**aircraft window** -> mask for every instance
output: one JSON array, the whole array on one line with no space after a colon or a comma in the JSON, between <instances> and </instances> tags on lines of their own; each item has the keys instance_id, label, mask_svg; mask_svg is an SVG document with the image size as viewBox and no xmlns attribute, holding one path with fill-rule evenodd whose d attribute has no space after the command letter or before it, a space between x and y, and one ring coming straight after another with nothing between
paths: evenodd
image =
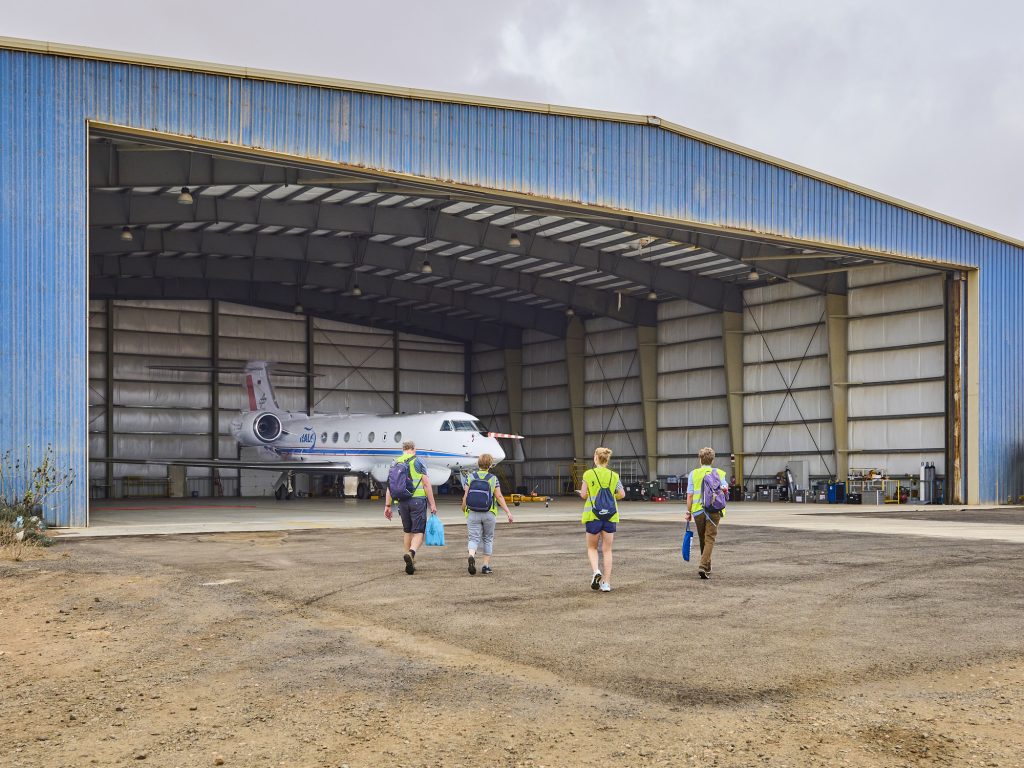
<instances>
[{"instance_id":1,"label":"aircraft window","mask_svg":"<svg viewBox=\"0 0 1024 768\"><path fill-rule=\"evenodd\" d=\"M351 433L347 431L344 435L344 442L347 443L350 441Z\"/></svg>"},{"instance_id":2,"label":"aircraft window","mask_svg":"<svg viewBox=\"0 0 1024 768\"><path fill-rule=\"evenodd\" d=\"M445 421L441 427L441 431L453 431L453 426L451 421Z\"/></svg>"},{"instance_id":3,"label":"aircraft window","mask_svg":"<svg viewBox=\"0 0 1024 768\"><path fill-rule=\"evenodd\" d=\"M357 442L359 442L361 443L363 438L362 433L358 433L357 436Z\"/></svg>"},{"instance_id":4,"label":"aircraft window","mask_svg":"<svg viewBox=\"0 0 1024 768\"><path fill-rule=\"evenodd\" d=\"M476 427L474 426L474 422L470 421L454 421L455 431L478 431Z\"/></svg>"},{"instance_id":5,"label":"aircraft window","mask_svg":"<svg viewBox=\"0 0 1024 768\"><path fill-rule=\"evenodd\" d=\"M373 443L375 439L375 434L374 432L370 432L369 434L368 432L368 442Z\"/></svg>"},{"instance_id":6,"label":"aircraft window","mask_svg":"<svg viewBox=\"0 0 1024 768\"><path fill-rule=\"evenodd\" d=\"M321 442L326 444L327 440L327 436L328 438L327 432L323 432L321 436Z\"/></svg>"},{"instance_id":7,"label":"aircraft window","mask_svg":"<svg viewBox=\"0 0 1024 768\"><path fill-rule=\"evenodd\" d=\"M402 433L399 431L394 434L394 440L396 443L400 443L402 439Z\"/></svg>"},{"instance_id":8,"label":"aircraft window","mask_svg":"<svg viewBox=\"0 0 1024 768\"><path fill-rule=\"evenodd\" d=\"M332 435L332 443L337 443L339 439L339 433L335 431Z\"/></svg>"}]
</instances>

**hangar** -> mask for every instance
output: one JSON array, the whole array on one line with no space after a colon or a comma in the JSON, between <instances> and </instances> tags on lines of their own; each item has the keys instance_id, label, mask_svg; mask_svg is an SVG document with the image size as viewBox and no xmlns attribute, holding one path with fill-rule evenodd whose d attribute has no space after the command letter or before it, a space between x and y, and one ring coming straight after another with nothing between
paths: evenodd
<instances>
[{"instance_id":1,"label":"hangar","mask_svg":"<svg viewBox=\"0 0 1024 768\"><path fill-rule=\"evenodd\" d=\"M298 410L395 412L466 407L496 429L526 434L514 481L554 494L598 442L612 448L623 470L640 479L681 474L701 445L715 446L722 464L750 488L798 460L814 481L842 479L870 467L907 479L932 462L949 502L996 502L1024 494L1018 451L1024 426L1014 404L1023 384L1019 298L1024 285L1023 243L659 119L391 87L0 38L0 243L5 447L38 457L46 444L82 479L51 513L54 525L86 525L89 494L121 494L126 483L152 480L136 468L88 460L112 456L208 458L237 455L227 428L241 397L228 377L153 367L268 359L301 367L311 375L279 382L284 406ZM195 474L196 493L242 493L243 478Z\"/></svg>"}]
</instances>

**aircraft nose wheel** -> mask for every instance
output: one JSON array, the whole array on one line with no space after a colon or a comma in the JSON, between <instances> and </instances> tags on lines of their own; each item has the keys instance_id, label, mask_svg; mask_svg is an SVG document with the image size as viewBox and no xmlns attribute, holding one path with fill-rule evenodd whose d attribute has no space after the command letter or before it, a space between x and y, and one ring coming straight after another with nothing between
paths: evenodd
<instances>
[{"instance_id":1,"label":"aircraft nose wheel","mask_svg":"<svg viewBox=\"0 0 1024 768\"><path fill-rule=\"evenodd\" d=\"M369 491L369 485L362 482L358 484L357 489L356 495L358 499L368 499L370 494Z\"/></svg>"}]
</instances>

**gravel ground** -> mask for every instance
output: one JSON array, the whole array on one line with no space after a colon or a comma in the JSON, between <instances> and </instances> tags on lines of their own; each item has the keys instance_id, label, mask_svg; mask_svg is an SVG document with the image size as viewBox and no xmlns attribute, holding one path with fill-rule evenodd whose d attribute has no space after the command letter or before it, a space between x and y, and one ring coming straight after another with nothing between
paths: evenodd
<instances>
[{"instance_id":1,"label":"gravel ground","mask_svg":"<svg viewBox=\"0 0 1024 768\"><path fill-rule=\"evenodd\" d=\"M448 547L421 551L417 575L402 572L399 532L381 529L80 540L62 544L34 560L0 562L0 748L4 766L154 765L159 766L736 766L1024 766L1024 563L1019 545L723 526L712 581L702 582L678 554L679 527L668 523L630 523L619 529L612 594L591 592L580 526L562 523L499 525L494 575L470 577L465 570L463 529L447 526Z\"/></svg>"}]
</instances>

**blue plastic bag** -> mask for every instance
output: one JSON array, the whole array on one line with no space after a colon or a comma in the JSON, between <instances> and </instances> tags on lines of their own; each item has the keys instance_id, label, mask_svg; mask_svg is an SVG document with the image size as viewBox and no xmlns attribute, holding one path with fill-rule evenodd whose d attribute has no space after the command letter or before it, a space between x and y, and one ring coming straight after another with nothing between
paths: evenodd
<instances>
[{"instance_id":1,"label":"blue plastic bag","mask_svg":"<svg viewBox=\"0 0 1024 768\"><path fill-rule=\"evenodd\" d=\"M681 551L683 559L686 561L690 561L690 546L693 535L693 531L690 530L689 521L687 521L686 528L682 544Z\"/></svg>"},{"instance_id":2,"label":"blue plastic bag","mask_svg":"<svg viewBox=\"0 0 1024 768\"><path fill-rule=\"evenodd\" d=\"M425 544L428 546L445 546L444 533L444 527L439 517L435 514L430 514L427 521L425 532Z\"/></svg>"}]
</instances>

